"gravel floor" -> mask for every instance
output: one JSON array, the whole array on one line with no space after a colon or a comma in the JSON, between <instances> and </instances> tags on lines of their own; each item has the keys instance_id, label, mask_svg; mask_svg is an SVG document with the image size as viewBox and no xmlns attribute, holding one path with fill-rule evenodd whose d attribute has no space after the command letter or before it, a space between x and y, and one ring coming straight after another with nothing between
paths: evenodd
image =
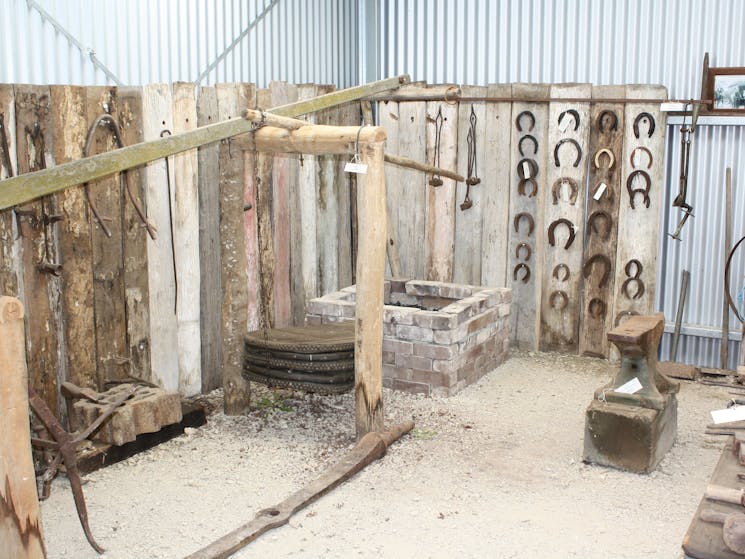
<instances>
[{"instance_id":1,"label":"gravel floor","mask_svg":"<svg viewBox=\"0 0 745 559\"><path fill-rule=\"evenodd\" d=\"M582 463L584 411L596 387L610 379L615 368L604 361L554 354L513 353L509 361L451 399L425 398L385 390L384 399L387 424L414 418L416 429L391 447L387 456L293 517L288 525L267 533L234 556L240 558L293 557L301 558L400 557L431 558L534 557L681 558L680 544L721 451L723 440L703 434L709 411L723 407L729 395L721 388L683 382L679 396L679 421L677 442L654 473L643 476ZM283 390L272 392L256 385L252 412L242 417L223 416L219 391L202 398L214 411L207 424L152 450L87 476L85 490L93 533L107 551L105 558L177 558L199 549L310 482L343 455L354 444L353 395L319 396ZM81 532L66 478L56 480L51 498L42 504L43 525L49 558L97 558Z\"/></svg>"}]
</instances>

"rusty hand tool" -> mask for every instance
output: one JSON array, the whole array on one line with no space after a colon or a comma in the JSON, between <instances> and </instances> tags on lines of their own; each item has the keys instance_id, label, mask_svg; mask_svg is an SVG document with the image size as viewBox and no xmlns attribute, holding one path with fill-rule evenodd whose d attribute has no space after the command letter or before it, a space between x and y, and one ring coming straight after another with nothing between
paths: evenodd
<instances>
[{"instance_id":1,"label":"rusty hand tool","mask_svg":"<svg viewBox=\"0 0 745 559\"><path fill-rule=\"evenodd\" d=\"M700 512L700 517L703 521L723 524L723 540L728 549L738 554L745 554L745 513L741 512L734 512L726 514L709 509L705 509Z\"/></svg>"},{"instance_id":2,"label":"rusty hand tool","mask_svg":"<svg viewBox=\"0 0 745 559\"><path fill-rule=\"evenodd\" d=\"M81 479L78 471L76 451L78 444L84 440L93 432L127 399L133 394L137 387L133 387L126 391L103 412L93 423L80 433L73 436L64 429L44 401L33 388L29 386L29 404L33 412L39 419L54 440L32 439L32 444L58 451L52 463L44 474L45 481L51 481L56 473L60 462L64 463L67 476L69 480L78 516L87 540L98 553L106 551L97 544L91 533L89 523Z\"/></svg>"}]
</instances>

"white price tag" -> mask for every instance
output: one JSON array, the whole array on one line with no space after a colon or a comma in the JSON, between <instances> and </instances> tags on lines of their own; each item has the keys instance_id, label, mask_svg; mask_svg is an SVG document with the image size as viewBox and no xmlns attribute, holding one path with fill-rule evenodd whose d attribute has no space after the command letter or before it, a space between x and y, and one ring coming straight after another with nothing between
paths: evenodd
<instances>
[{"instance_id":1,"label":"white price tag","mask_svg":"<svg viewBox=\"0 0 745 559\"><path fill-rule=\"evenodd\" d=\"M636 376L634 378L626 383L619 387L613 390L618 393L633 394L637 392L642 389L642 385Z\"/></svg>"},{"instance_id":2,"label":"white price tag","mask_svg":"<svg viewBox=\"0 0 745 559\"><path fill-rule=\"evenodd\" d=\"M523 161L522 165L523 169L523 173L526 180L527 179L533 178L531 176L531 169L529 164L527 161Z\"/></svg>"},{"instance_id":3,"label":"white price tag","mask_svg":"<svg viewBox=\"0 0 745 559\"><path fill-rule=\"evenodd\" d=\"M710 412L714 423L716 424L744 420L745 418L745 406L734 406L729 408L719 410L715 410Z\"/></svg>"},{"instance_id":4,"label":"white price tag","mask_svg":"<svg viewBox=\"0 0 745 559\"><path fill-rule=\"evenodd\" d=\"M593 196L594 200L598 201L606 191L607 187L606 183L603 182L598 186Z\"/></svg>"},{"instance_id":5,"label":"white price tag","mask_svg":"<svg viewBox=\"0 0 745 559\"><path fill-rule=\"evenodd\" d=\"M558 124L558 127L561 133L565 132L568 127L569 123L568 115L565 112L562 117Z\"/></svg>"},{"instance_id":6,"label":"white price tag","mask_svg":"<svg viewBox=\"0 0 745 559\"><path fill-rule=\"evenodd\" d=\"M568 202L570 197L570 187L568 182L564 181L561 184L561 189L562 199L564 202Z\"/></svg>"},{"instance_id":7,"label":"white price tag","mask_svg":"<svg viewBox=\"0 0 745 559\"><path fill-rule=\"evenodd\" d=\"M367 168L368 168L367 164L359 163L347 162L344 167L344 171L348 173L367 174Z\"/></svg>"}]
</instances>

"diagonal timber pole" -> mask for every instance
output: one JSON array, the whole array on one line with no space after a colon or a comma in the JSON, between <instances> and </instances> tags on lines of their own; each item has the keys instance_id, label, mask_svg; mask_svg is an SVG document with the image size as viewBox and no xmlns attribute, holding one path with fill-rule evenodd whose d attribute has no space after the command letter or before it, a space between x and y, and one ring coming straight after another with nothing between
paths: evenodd
<instances>
[{"instance_id":1,"label":"diagonal timber pole","mask_svg":"<svg viewBox=\"0 0 745 559\"><path fill-rule=\"evenodd\" d=\"M151 141L136 144L32 173L28 173L0 181L0 210L8 208L80 184L87 182L158 159L217 141L253 131L254 123L242 118L237 118ZM298 116L360 99L376 93L396 88L411 81L407 75L401 75L274 108L269 112L282 116Z\"/></svg>"}]
</instances>

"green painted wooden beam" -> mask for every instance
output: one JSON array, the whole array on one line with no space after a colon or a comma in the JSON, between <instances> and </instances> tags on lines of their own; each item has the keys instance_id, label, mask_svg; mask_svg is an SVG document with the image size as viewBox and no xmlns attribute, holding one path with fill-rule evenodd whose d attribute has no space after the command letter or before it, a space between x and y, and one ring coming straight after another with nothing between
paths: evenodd
<instances>
[{"instance_id":1,"label":"green painted wooden beam","mask_svg":"<svg viewBox=\"0 0 745 559\"><path fill-rule=\"evenodd\" d=\"M35 172L21 175L0 181L0 210L5 209L81 184L187 150L252 131L254 124L242 117L206 126L182 133L125 147ZM396 88L410 81L408 74L333 92L313 98L277 107L266 111L283 116L299 116L360 99L376 93Z\"/></svg>"}]
</instances>

